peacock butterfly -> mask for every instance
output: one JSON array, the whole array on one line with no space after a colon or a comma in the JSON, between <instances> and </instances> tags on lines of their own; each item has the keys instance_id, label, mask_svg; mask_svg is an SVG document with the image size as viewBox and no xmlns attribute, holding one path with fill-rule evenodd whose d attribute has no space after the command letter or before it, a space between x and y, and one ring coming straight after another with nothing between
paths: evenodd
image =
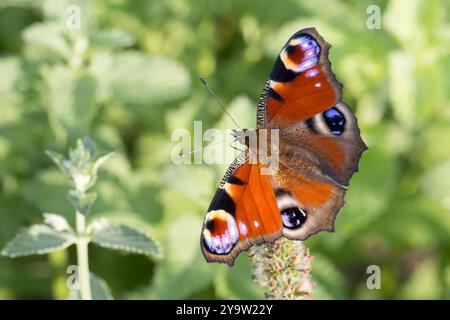
<instances>
[{"instance_id":1,"label":"peacock butterfly","mask_svg":"<svg viewBox=\"0 0 450 320\"><path fill-rule=\"evenodd\" d=\"M271 175L263 174L268 164L258 160L250 161L252 151L248 149L235 159L223 178L207 211L201 234L201 247L207 262L221 262L233 265L236 255L253 245L272 242L282 236L290 239L303 240L320 231L334 231L334 219L344 204L344 196L352 174L356 171L360 156L367 148L361 137L355 116L342 100L342 86L332 73L328 56L329 45L313 27L296 32L288 41L277 58L264 88L257 111L257 129L236 131L234 137L248 146L243 136L260 131L276 129L279 135L279 140L277 152L279 161L278 165ZM257 144L263 142L258 138Z\"/></svg>"}]
</instances>

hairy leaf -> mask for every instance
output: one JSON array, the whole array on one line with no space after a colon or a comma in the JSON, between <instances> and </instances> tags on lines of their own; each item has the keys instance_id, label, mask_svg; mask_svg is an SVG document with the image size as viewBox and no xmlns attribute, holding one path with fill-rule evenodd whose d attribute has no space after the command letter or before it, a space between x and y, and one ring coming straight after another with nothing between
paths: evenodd
<instances>
[{"instance_id":1,"label":"hairy leaf","mask_svg":"<svg viewBox=\"0 0 450 320\"><path fill-rule=\"evenodd\" d=\"M75 242L75 236L66 232L60 232L46 225L33 225L28 229L17 234L14 239L8 243L1 253L3 256L14 257L25 256L37 254L44 254L55 251L61 250L66 248Z\"/></svg>"},{"instance_id":2,"label":"hairy leaf","mask_svg":"<svg viewBox=\"0 0 450 320\"><path fill-rule=\"evenodd\" d=\"M92 242L102 247L136 253L153 256L161 256L161 249L154 239L148 235L129 226L116 224L108 224L96 232L95 231L92 237Z\"/></svg>"}]
</instances>

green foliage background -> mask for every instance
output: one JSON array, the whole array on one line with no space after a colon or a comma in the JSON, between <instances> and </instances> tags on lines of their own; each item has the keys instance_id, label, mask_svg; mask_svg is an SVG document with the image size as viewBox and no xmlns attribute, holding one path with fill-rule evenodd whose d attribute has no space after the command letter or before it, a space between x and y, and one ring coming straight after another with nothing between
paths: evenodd
<instances>
[{"instance_id":1,"label":"green foliage background","mask_svg":"<svg viewBox=\"0 0 450 320\"><path fill-rule=\"evenodd\" d=\"M255 106L274 59L289 36L300 28L315 26L332 46L330 55L334 71L344 86L344 97L358 117L363 137L370 149L362 158L359 171L352 180L345 207L338 216L335 233L321 233L305 242L314 256L313 278L317 284L314 297L318 299L336 298L379 299L450 298L450 1L361 1L177 0L159 1L137 0L83 1L1 0L0 10L0 248L22 227L41 220L41 212L58 212L73 220L64 178L43 152L48 149L65 152L77 137L89 134L103 150L117 150L101 172L97 188L99 196L92 214L128 223L153 234L163 246L164 257L158 260L91 247L90 268L109 283L115 298L239 298L262 298L264 292L251 281L250 265L245 254L241 254L235 267L207 264L200 253L199 236L203 215L224 171L224 166L210 165L175 166L171 161L171 133L178 128L193 130L193 120L203 120L203 128L233 128L232 123L215 104L197 79L199 75L205 76L242 127L255 127ZM75 263L75 253L71 252L16 259L0 257L0 298L67 298L65 266ZM381 7L382 30L369 30L366 25L367 8L372 3ZM82 30L66 29L68 4L81 5ZM381 290L368 290L366 269L371 264L379 265L382 273Z\"/></svg>"}]
</instances>

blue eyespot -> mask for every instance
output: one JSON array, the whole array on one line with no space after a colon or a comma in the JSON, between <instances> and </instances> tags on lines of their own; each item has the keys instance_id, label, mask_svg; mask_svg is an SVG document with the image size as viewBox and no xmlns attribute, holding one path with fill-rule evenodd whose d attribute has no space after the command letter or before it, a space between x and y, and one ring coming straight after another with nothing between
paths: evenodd
<instances>
[{"instance_id":1,"label":"blue eyespot","mask_svg":"<svg viewBox=\"0 0 450 320\"><path fill-rule=\"evenodd\" d=\"M344 132L345 126L346 121L343 114L337 109L334 107L329 109L323 113L324 118L332 134L336 135L340 135Z\"/></svg>"},{"instance_id":2,"label":"blue eyespot","mask_svg":"<svg viewBox=\"0 0 450 320\"><path fill-rule=\"evenodd\" d=\"M283 226L289 229L296 229L302 226L305 222L307 218L306 211L300 208L296 207L292 207L290 208L286 208L281 211Z\"/></svg>"}]
</instances>

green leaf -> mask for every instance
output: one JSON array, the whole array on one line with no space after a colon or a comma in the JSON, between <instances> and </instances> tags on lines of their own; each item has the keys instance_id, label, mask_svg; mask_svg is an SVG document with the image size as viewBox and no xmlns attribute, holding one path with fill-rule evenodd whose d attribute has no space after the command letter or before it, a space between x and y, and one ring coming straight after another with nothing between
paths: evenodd
<instances>
[{"instance_id":1,"label":"green leaf","mask_svg":"<svg viewBox=\"0 0 450 320\"><path fill-rule=\"evenodd\" d=\"M93 300L112 300L113 298L110 290L105 281L91 273L90 274L90 280L92 296Z\"/></svg>"},{"instance_id":2,"label":"green leaf","mask_svg":"<svg viewBox=\"0 0 450 320\"><path fill-rule=\"evenodd\" d=\"M165 58L157 57L152 57L142 53L133 51L129 51L118 53L103 53L95 55L92 60L92 73L97 76L102 87L100 89L104 98L113 99L125 104L146 105L154 105L176 100L186 94L190 86L190 78L185 68L177 62Z\"/></svg>"},{"instance_id":3,"label":"green leaf","mask_svg":"<svg viewBox=\"0 0 450 320\"><path fill-rule=\"evenodd\" d=\"M90 39L94 47L102 47L110 49L113 48L126 48L132 46L136 41L135 37L131 34L128 33L123 30L115 28L110 30L95 30L91 32Z\"/></svg>"},{"instance_id":4,"label":"green leaf","mask_svg":"<svg viewBox=\"0 0 450 320\"><path fill-rule=\"evenodd\" d=\"M90 156L88 157L89 159L93 157L96 153L96 146L94 141L87 136L82 139L78 139L77 142L77 147L79 148L83 148L88 151Z\"/></svg>"},{"instance_id":5,"label":"green leaf","mask_svg":"<svg viewBox=\"0 0 450 320\"><path fill-rule=\"evenodd\" d=\"M42 10L46 21L55 21L60 30L68 30L67 34L71 35L73 34L77 35L78 32L87 33L89 28L93 28L95 20L94 14L95 10L92 1L86 0L61 0L56 2L51 0L47 0L43 2ZM80 20L80 29L68 29L67 26L68 19L71 15L68 10L69 6L74 6L74 5L80 8L81 19Z\"/></svg>"},{"instance_id":6,"label":"green leaf","mask_svg":"<svg viewBox=\"0 0 450 320\"><path fill-rule=\"evenodd\" d=\"M389 79L389 96L392 106L394 114L401 123L408 128L410 128L414 126L419 118L418 109L416 103L417 90L416 86L416 78L414 74L415 70L414 59L408 54L401 51L392 53L389 57L390 70Z\"/></svg>"},{"instance_id":7,"label":"green leaf","mask_svg":"<svg viewBox=\"0 0 450 320\"><path fill-rule=\"evenodd\" d=\"M39 48L44 49L47 54L50 52L54 52L60 55L60 56L68 58L70 56L71 50L70 46L68 42L64 36L64 30L56 23L46 22L48 23L40 23L34 24L29 27L24 31L23 36L26 43L31 44Z\"/></svg>"},{"instance_id":8,"label":"green leaf","mask_svg":"<svg viewBox=\"0 0 450 320\"><path fill-rule=\"evenodd\" d=\"M97 175L98 170L108 159L114 155L114 152L110 152L108 153L98 157L94 163L93 167L92 174Z\"/></svg>"},{"instance_id":9,"label":"green leaf","mask_svg":"<svg viewBox=\"0 0 450 320\"><path fill-rule=\"evenodd\" d=\"M67 163L66 159L64 155L60 153L48 150L47 149L46 153L49 158L54 162L63 173L67 175L69 174L68 172Z\"/></svg>"},{"instance_id":10,"label":"green leaf","mask_svg":"<svg viewBox=\"0 0 450 320\"><path fill-rule=\"evenodd\" d=\"M105 281L91 272L90 275L90 282L92 299L95 300L112 300L113 298L110 290L108 286ZM75 290L70 290L69 295L69 300L80 300L80 290L73 289Z\"/></svg>"},{"instance_id":11,"label":"green leaf","mask_svg":"<svg viewBox=\"0 0 450 320\"><path fill-rule=\"evenodd\" d=\"M422 26L419 25L418 16L421 10L421 1L410 1L406 6L406 2L400 1L391 1L387 7L384 18L386 27L401 43L406 43L410 46L419 42L422 38L418 35L423 35ZM401 21L401 23L397 22Z\"/></svg>"},{"instance_id":12,"label":"green leaf","mask_svg":"<svg viewBox=\"0 0 450 320\"><path fill-rule=\"evenodd\" d=\"M68 197L71 203L74 205L75 209L84 215L87 215L90 211L92 206L97 198L97 194L96 192L92 192L84 194L80 194L75 190L70 190L68 193Z\"/></svg>"},{"instance_id":13,"label":"green leaf","mask_svg":"<svg viewBox=\"0 0 450 320\"><path fill-rule=\"evenodd\" d=\"M64 216L52 213L43 213L45 225L46 224L56 231L60 232L65 231L71 230L71 228Z\"/></svg>"},{"instance_id":14,"label":"green leaf","mask_svg":"<svg viewBox=\"0 0 450 320\"><path fill-rule=\"evenodd\" d=\"M47 108L51 125L56 134L64 137L68 134L72 138L85 135L87 130L94 118L98 109L96 102L96 92L97 82L93 77L85 73L78 73L68 67L58 66L49 70L45 75L48 88L47 101Z\"/></svg>"},{"instance_id":15,"label":"green leaf","mask_svg":"<svg viewBox=\"0 0 450 320\"><path fill-rule=\"evenodd\" d=\"M141 254L158 257L162 255L160 247L152 237L126 225L114 224L109 224L109 223L97 230L94 229L94 233L92 237L92 242L102 247Z\"/></svg>"},{"instance_id":16,"label":"green leaf","mask_svg":"<svg viewBox=\"0 0 450 320\"><path fill-rule=\"evenodd\" d=\"M104 164L109 159L113 153L108 153L94 158L96 151L95 143L87 137L83 139L78 139L76 143L76 147L69 150L69 159L66 159L65 156L59 153L51 151L46 151L47 154L66 176L75 188L75 190L69 191L69 198L76 208L78 210L84 214L87 214L96 198L96 193L84 194L90 188L96 183L98 170L100 166Z\"/></svg>"},{"instance_id":17,"label":"green leaf","mask_svg":"<svg viewBox=\"0 0 450 320\"><path fill-rule=\"evenodd\" d=\"M10 56L5 56L0 58L0 74L2 74L2 80L0 84L0 108L3 110L4 114L0 120L0 125L12 123L20 119L20 115L24 110L18 105L21 99L20 93L23 82L24 73L22 69L22 62L19 58Z\"/></svg>"},{"instance_id":18,"label":"green leaf","mask_svg":"<svg viewBox=\"0 0 450 320\"><path fill-rule=\"evenodd\" d=\"M10 6L13 7L32 8L40 8L41 5L44 0L5 0L0 3L0 8L6 8Z\"/></svg>"},{"instance_id":19,"label":"green leaf","mask_svg":"<svg viewBox=\"0 0 450 320\"><path fill-rule=\"evenodd\" d=\"M75 236L66 232L59 232L46 225L33 225L28 229L17 234L14 239L9 242L1 253L3 256L14 257L25 256L37 254L43 254L64 249L68 247L75 242Z\"/></svg>"}]
</instances>

